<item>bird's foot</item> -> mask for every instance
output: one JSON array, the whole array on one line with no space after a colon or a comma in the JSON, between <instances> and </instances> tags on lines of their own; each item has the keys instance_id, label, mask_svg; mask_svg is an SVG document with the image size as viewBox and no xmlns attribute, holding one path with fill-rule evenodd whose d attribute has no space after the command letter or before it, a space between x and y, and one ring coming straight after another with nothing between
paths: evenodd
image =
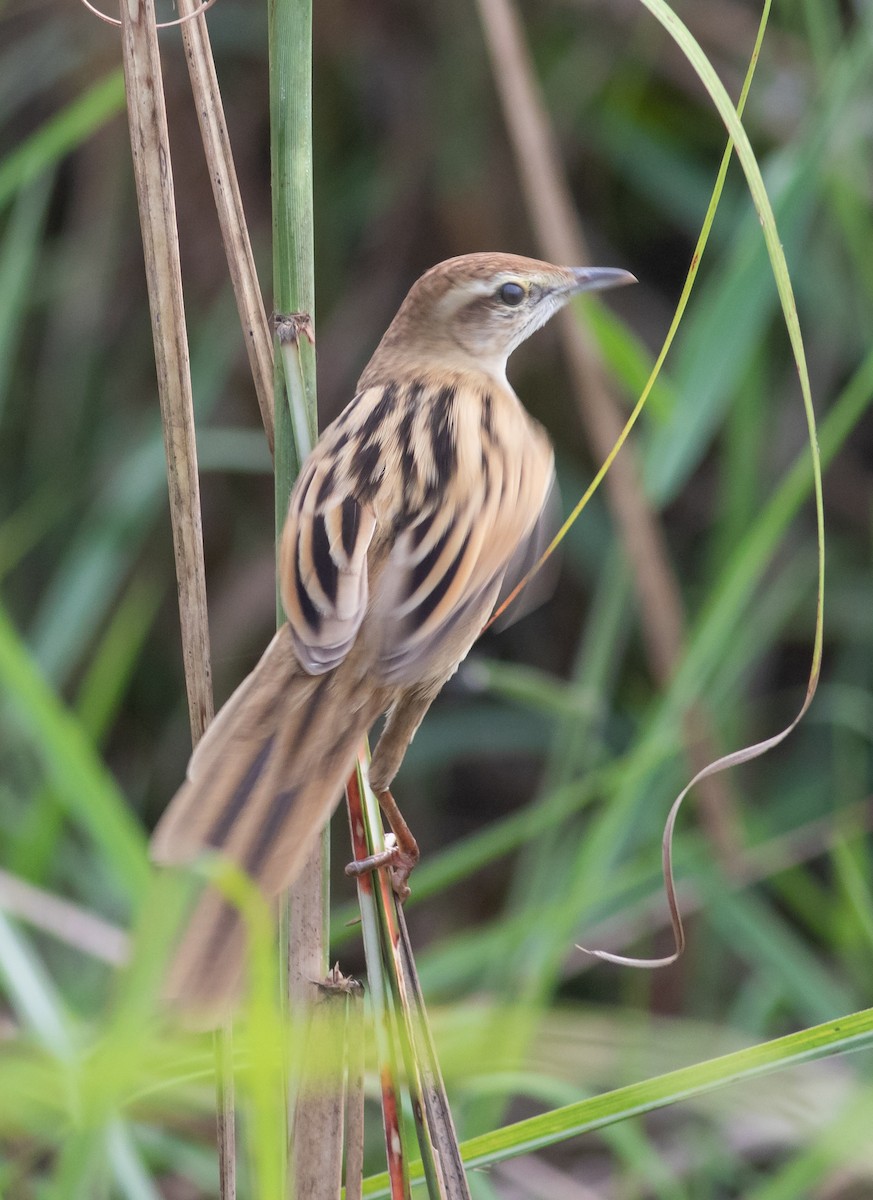
<instances>
[{"instance_id":1,"label":"bird's foot","mask_svg":"<svg viewBox=\"0 0 873 1200\"><path fill-rule=\"evenodd\" d=\"M358 877L383 867L390 868L390 876L394 892L401 904L410 896L410 890L407 881L412 871L419 861L420 853L414 839L402 847L393 834L387 834L386 839L386 846L385 850L347 864L345 868L346 875Z\"/></svg>"}]
</instances>

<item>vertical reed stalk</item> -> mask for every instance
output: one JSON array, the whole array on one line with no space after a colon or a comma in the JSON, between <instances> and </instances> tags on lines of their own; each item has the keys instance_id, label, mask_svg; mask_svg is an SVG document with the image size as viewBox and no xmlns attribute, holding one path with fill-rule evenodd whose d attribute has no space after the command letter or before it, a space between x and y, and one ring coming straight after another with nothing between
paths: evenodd
<instances>
[{"instance_id":1,"label":"vertical reed stalk","mask_svg":"<svg viewBox=\"0 0 873 1200\"><path fill-rule=\"evenodd\" d=\"M305 313L314 324L314 271L312 161L312 0L269 0L269 45L274 288L274 306L277 313ZM327 829L289 893L287 918L288 972L288 1000L297 1028L302 1029L318 1000L317 985L327 974L328 922L328 833ZM294 400L305 408L305 421L292 419L282 355L276 355L275 390L275 492L277 529L281 531L293 482L317 429L317 414L314 353L306 337L297 342L292 383L303 382ZM323 1151L323 1111L318 1102L308 1103L305 1087L296 1093L294 1113L289 1113L289 1127L294 1129L291 1176L296 1181L295 1194L301 1194L300 1181L313 1179L313 1160ZM279 623L285 620L280 598L277 603ZM342 1156L340 1130L335 1155ZM310 1190L306 1200L319 1200Z\"/></svg>"},{"instance_id":2,"label":"vertical reed stalk","mask_svg":"<svg viewBox=\"0 0 873 1200\"><path fill-rule=\"evenodd\" d=\"M311 0L271 0L269 40L274 270L274 307L279 313L306 312L314 323L314 290L311 103L311 52L312 18ZM313 998L314 981L323 978L327 969L327 874L325 870L327 834L291 891L291 952L288 964L291 1004ZM287 397L281 355L277 355L275 378L276 471L275 486L277 529L284 524L290 491L308 447L299 444ZM301 339L299 358L310 443L315 441L317 422L314 352L306 339ZM279 623L285 618L278 600ZM306 936L300 938L301 924Z\"/></svg>"}]
</instances>

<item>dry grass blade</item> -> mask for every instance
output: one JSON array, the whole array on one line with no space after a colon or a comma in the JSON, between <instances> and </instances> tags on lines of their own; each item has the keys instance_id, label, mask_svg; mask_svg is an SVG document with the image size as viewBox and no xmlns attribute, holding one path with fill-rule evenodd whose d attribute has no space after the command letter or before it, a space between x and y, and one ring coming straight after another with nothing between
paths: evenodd
<instances>
[{"instance_id":1,"label":"dry grass blade","mask_svg":"<svg viewBox=\"0 0 873 1200\"><path fill-rule=\"evenodd\" d=\"M131 141L152 322L159 395L165 444L182 637L183 658L193 743L198 741L213 716L213 706L200 503L187 334L183 303L172 171L153 4L150 0L125 0L121 7L123 56Z\"/></svg>"},{"instance_id":2,"label":"dry grass blade","mask_svg":"<svg viewBox=\"0 0 873 1200\"><path fill-rule=\"evenodd\" d=\"M529 214L543 255L553 262L584 265L590 258L515 8L511 0L478 0L481 20ZM655 679L665 686L682 654L685 635L685 617L680 588L670 562L661 525L645 497L631 447L626 445L606 476L607 497L621 535L639 597L639 613L647 654ZM624 421L618 401L613 397L598 351L569 307L557 317L576 392L580 414L594 454L604 460L620 437ZM731 796L724 779L708 778L700 788L701 809L711 840L727 865L736 859L737 841ZM699 771L715 757L709 719L698 704L690 709L683 724L690 763Z\"/></svg>"},{"instance_id":3,"label":"dry grass blade","mask_svg":"<svg viewBox=\"0 0 873 1200\"><path fill-rule=\"evenodd\" d=\"M229 269L262 419L271 455L274 450L273 374L272 340L270 336L260 287L258 281L220 94L205 16L198 12L199 0L180 0L180 12L192 18L183 24L182 33L192 89Z\"/></svg>"},{"instance_id":4,"label":"dry grass blade","mask_svg":"<svg viewBox=\"0 0 873 1200\"><path fill-rule=\"evenodd\" d=\"M748 849L738 867L724 876L724 886L737 890L761 883L783 872L812 862L834 852L839 842L832 818L828 817L815 820ZM624 907L619 914L586 931L587 940L617 946L631 945L660 932L673 922L673 909L668 905L666 912L659 896L656 900L647 898L636 906ZM687 879L675 888L674 898L686 920L707 905L707 894ZM867 835L873 830L873 797L868 796L864 801L845 810L844 816ZM594 966L596 959L604 956L587 952L590 959L581 963L573 956L568 958L563 973L567 977L575 977Z\"/></svg>"}]
</instances>

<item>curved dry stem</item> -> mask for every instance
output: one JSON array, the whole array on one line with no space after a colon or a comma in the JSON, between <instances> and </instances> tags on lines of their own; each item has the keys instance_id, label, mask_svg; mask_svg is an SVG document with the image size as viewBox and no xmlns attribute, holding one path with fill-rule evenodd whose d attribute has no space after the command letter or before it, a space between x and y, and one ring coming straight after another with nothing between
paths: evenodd
<instances>
[{"instance_id":1,"label":"curved dry stem","mask_svg":"<svg viewBox=\"0 0 873 1200\"><path fill-rule=\"evenodd\" d=\"M185 25L194 17L202 14L216 3L216 0L204 0L192 11L187 13L183 16L170 21L155 23L154 27L156 30ZM104 13L88 0L79 0L96 18L111 26L120 28L122 24L121 20Z\"/></svg>"}]
</instances>

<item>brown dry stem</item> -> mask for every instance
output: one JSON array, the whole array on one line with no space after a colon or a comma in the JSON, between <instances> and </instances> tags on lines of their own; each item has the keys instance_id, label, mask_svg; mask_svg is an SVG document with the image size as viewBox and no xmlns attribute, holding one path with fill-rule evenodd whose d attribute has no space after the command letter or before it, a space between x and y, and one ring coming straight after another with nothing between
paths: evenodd
<instances>
[{"instance_id":1,"label":"brown dry stem","mask_svg":"<svg viewBox=\"0 0 873 1200\"><path fill-rule=\"evenodd\" d=\"M173 182L163 90L152 0L125 0L121 7L123 56L132 151L152 323L159 397L166 452L171 518L179 599L183 659L193 744L198 741L213 716L213 705L200 502L187 334L183 302Z\"/></svg>"},{"instance_id":2,"label":"brown dry stem","mask_svg":"<svg viewBox=\"0 0 873 1200\"><path fill-rule=\"evenodd\" d=\"M179 0L180 11L191 18L182 27L182 35L196 109L227 261L262 419L271 456L274 451L273 373L273 350L261 291L258 280L225 118L205 16L198 14L199 0Z\"/></svg>"}]
</instances>

